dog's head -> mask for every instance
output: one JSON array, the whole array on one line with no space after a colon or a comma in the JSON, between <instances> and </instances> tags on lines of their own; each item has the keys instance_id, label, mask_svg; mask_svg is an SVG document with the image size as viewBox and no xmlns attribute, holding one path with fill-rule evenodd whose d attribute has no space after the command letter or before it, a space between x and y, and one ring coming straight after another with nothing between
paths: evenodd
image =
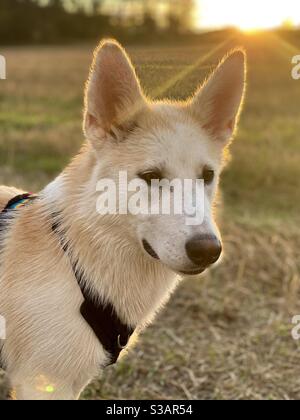
<instances>
[{"instance_id":1,"label":"dog's head","mask_svg":"<svg viewBox=\"0 0 300 420\"><path fill-rule=\"evenodd\" d=\"M160 204L162 199L161 188L156 184L151 184L151 180L181 180L184 186L184 180L202 180L202 196L195 201L195 194L190 192L195 211L200 208L205 210L200 224L187 223L187 211L183 209L181 214L174 211L164 215L161 207L157 215L152 212L138 214L116 215L114 220L137 242L149 258L155 258L174 271L189 274L198 274L218 260L222 249L220 235L213 219L213 204L223 160L224 151L232 138L236 126L245 89L245 56L242 50L236 50L224 58L212 75L196 92L194 96L184 103L160 102L153 102L146 99L130 60L120 45L114 41L104 41L96 51L95 56L86 90L85 105L84 131L94 150L97 157L97 168L93 176L112 179L120 187L120 172L126 173L128 183L137 179L144 180L145 188L141 188L139 198L144 199L159 191L158 195ZM175 200L173 186L170 190L171 209ZM127 205L132 198L133 192L129 192Z\"/></svg>"}]
</instances>

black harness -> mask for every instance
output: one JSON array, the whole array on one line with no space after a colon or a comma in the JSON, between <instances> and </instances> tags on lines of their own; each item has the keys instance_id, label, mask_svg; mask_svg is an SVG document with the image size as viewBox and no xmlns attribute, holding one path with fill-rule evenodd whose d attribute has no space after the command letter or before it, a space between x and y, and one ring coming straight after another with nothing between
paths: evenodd
<instances>
[{"instance_id":1,"label":"black harness","mask_svg":"<svg viewBox=\"0 0 300 420\"><path fill-rule=\"evenodd\" d=\"M134 328L130 327L122 322L118 316L115 309L111 303L107 302L102 304L90 295L85 286L86 282L82 271L78 267L78 262L74 263L69 259L76 279L82 293L84 300L80 308L80 312L82 316L88 324L104 348L110 354L110 361L107 365L114 364L117 360L121 351L125 348L128 343L129 339L134 332ZM5 228L6 223L13 218L13 213L17 209L19 204L25 205L38 197L30 194L25 194L16 197L9 201L5 208L0 214L0 234ZM51 216L55 221L52 225L52 231L57 234L64 252L67 253L69 248L68 244L64 239L60 230L59 213ZM1 348L0 350L0 369L1 367Z\"/></svg>"}]
</instances>

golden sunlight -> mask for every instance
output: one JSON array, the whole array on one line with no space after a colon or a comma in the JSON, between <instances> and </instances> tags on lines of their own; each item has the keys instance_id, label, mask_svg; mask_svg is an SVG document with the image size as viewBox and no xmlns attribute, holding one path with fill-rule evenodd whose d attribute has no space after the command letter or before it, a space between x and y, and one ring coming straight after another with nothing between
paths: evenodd
<instances>
[{"instance_id":1,"label":"golden sunlight","mask_svg":"<svg viewBox=\"0 0 300 420\"><path fill-rule=\"evenodd\" d=\"M300 8L298 0L247 0L243 1L239 0L197 0L199 5L197 15L197 27L210 27L217 28L227 26L233 26L245 31L252 31L271 28L281 26L288 22L290 27L300 24Z\"/></svg>"}]
</instances>

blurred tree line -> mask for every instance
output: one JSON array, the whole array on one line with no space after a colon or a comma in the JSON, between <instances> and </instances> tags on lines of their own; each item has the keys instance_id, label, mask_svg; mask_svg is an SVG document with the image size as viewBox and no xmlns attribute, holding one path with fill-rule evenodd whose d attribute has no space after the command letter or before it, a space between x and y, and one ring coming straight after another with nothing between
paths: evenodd
<instances>
[{"instance_id":1,"label":"blurred tree line","mask_svg":"<svg viewBox=\"0 0 300 420\"><path fill-rule=\"evenodd\" d=\"M52 0L0 0L0 44L64 43L97 39L102 36L114 36L124 41L145 41L169 39L192 32L195 7L195 0Z\"/></svg>"}]
</instances>

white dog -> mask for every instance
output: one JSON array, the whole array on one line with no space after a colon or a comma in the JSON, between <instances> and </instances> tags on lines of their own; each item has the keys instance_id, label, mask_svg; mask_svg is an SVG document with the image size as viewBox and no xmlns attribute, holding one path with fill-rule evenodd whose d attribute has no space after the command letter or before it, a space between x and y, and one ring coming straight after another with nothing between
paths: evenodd
<instances>
[{"instance_id":1,"label":"white dog","mask_svg":"<svg viewBox=\"0 0 300 420\"><path fill-rule=\"evenodd\" d=\"M129 59L120 45L114 41L105 41L97 48L86 89L84 125L86 140L81 152L63 172L36 197L27 196L12 188L0 187L0 206L3 210L0 220L0 313L6 320L6 339L2 340L1 361L9 376L17 399L76 399L87 384L102 371L105 366L116 361L121 350L126 347L131 335L140 331L167 301L182 275L197 275L217 261L221 253L221 239L213 218L212 209L225 150L233 136L245 90L245 56L243 51L237 50L226 56L205 84L186 103L152 102L146 99ZM97 184L100 179L106 178L118 181L119 171L126 171L129 181L138 177L149 183L153 179L203 179L205 192L202 204L205 210L203 223L197 226L186 225L186 214L161 215L129 214L100 215L96 213Z\"/></svg>"}]
</instances>

